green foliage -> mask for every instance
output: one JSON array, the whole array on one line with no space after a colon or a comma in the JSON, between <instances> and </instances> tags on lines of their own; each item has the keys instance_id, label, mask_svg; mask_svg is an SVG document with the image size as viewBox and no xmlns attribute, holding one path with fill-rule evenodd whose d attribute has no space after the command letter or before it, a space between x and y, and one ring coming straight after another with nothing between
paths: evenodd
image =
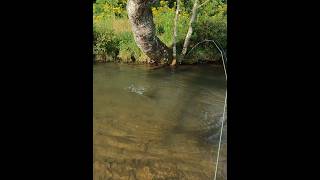
<instances>
[{"instance_id":1,"label":"green foliage","mask_svg":"<svg viewBox=\"0 0 320 180\"><path fill-rule=\"evenodd\" d=\"M114 61L127 62L142 63L147 61L147 57L141 51L136 44L133 37L130 24L128 20L126 9L125 9L127 0L98 0L93 4L94 40L94 53L96 60L105 61ZM189 50L196 44L206 39L212 39L219 42L225 50L227 47L227 4L222 0L208 1L204 6L201 6L198 10L196 22L193 25L194 30L191 39ZM175 11L175 0L162 0L157 4L152 7L157 36L168 46L171 47L173 43L173 34ZM180 54L185 37L187 33L194 0L181 0L179 17L178 22L177 53ZM197 60L207 60L209 61L216 60L219 55L219 53L216 48L212 43L208 42L209 43L204 43L195 48L186 58ZM205 0L200 0L199 4L205 2Z\"/></svg>"},{"instance_id":2,"label":"green foliage","mask_svg":"<svg viewBox=\"0 0 320 180\"><path fill-rule=\"evenodd\" d=\"M197 43L206 40L213 40L217 42L223 49L227 50L227 5L220 1L210 1L203 6L199 9L196 22L193 26L194 28L194 32L191 39L191 48ZM202 44L194 51L189 54L189 58L194 58L198 57L203 60L217 60L220 56L219 52L215 46L212 42L207 42Z\"/></svg>"},{"instance_id":3,"label":"green foliage","mask_svg":"<svg viewBox=\"0 0 320 180\"><path fill-rule=\"evenodd\" d=\"M175 14L174 10L173 8L169 8L167 3L165 1L161 1L159 7L153 7L152 10L157 31L157 35L161 41L168 45L168 44L172 44L173 21Z\"/></svg>"},{"instance_id":4,"label":"green foliage","mask_svg":"<svg viewBox=\"0 0 320 180\"><path fill-rule=\"evenodd\" d=\"M140 63L148 61L136 44L134 40L133 34L130 32L124 32L120 34L117 37L119 41L119 51L118 58L119 58L124 62L133 62Z\"/></svg>"},{"instance_id":5,"label":"green foliage","mask_svg":"<svg viewBox=\"0 0 320 180\"><path fill-rule=\"evenodd\" d=\"M111 30L107 29L102 30L98 28L95 28L94 31L93 52L95 56L98 61L113 61L118 51L118 45L119 43L114 34Z\"/></svg>"}]
</instances>

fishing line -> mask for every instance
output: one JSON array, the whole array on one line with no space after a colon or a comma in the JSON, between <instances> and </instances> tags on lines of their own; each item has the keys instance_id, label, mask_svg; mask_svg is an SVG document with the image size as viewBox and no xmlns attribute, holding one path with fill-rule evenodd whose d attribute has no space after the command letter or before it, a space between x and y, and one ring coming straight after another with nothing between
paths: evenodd
<instances>
[{"instance_id":1,"label":"fishing line","mask_svg":"<svg viewBox=\"0 0 320 180\"><path fill-rule=\"evenodd\" d=\"M217 154L216 164L215 169L214 180L216 180L218 167L219 161L220 151L221 147L221 143L222 139L223 129L225 118L225 113L227 96L227 92L226 90L225 101L223 115L223 119L221 125L220 133L219 142Z\"/></svg>"},{"instance_id":2,"label":"fishing line","mask_svg":"<svg viewBox=\"0 0 320 180\"><path fill-rule=\"evenodd\" d=\"M216 161L215 168L214 180L216 180L217 174L218 169L219 161L221 146L223 132L223 128L225 119L225 115L227 100L227 88L226 91L224 103L223 115L221 125L219 140L218 148L217 153L217 157ZM205 42L212 42L214 43L216 47L219 51L220 52L223 64L224 71L226 82L227 80L227 73L226 66L227 58L225 53L222 47L219 46L220 44L217 40L218 44L217 44L215 40L208 40L206 39L196 44L187 54L187 55L190 54L191 51L200 44L204 43Z\"/></svg>"},{"instance_id":3,"label":"fishing line","mask_svg":"<svg viewBox=\"0 0 320 180\"><path fill-rule=\"evenodd\" d=\"M223 115L221 125L219 141L218 147L217 156L215 167L215 169L214 180L216 180L217 174L218 169L219 161L221 146L223 131L224 123L225 119L225 115L227 100L227 88L226 91L224 103ZM205 40L208 41L214 42L215 45L220 52L222 57L223 65L226 81L227 81L227 75L225 61L224 56L225 58L225 53L223 53L223 49L221 47L221 50L214 40Z\"/></svg>"}]
</instances>

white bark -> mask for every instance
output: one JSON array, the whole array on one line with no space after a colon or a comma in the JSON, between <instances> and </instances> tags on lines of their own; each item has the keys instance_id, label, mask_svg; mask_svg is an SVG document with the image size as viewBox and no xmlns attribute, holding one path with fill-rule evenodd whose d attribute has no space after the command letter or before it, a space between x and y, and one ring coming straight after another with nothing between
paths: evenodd
<instances>
[{"instance_id":1,"label":"white bark","mask_svg":"<svg viewBox=\"0 0 320 180\"><path fill-rule=\"evenodd\" d=\"M173 43L173 59L171 64L172 66L176 65L176 48L177 32L177 24L179 13L180 7L179 2L180 4L179 0L176 0L176 12L174 22L174 28Z\"/></svg>"},{"instance_id":2,"label":"white bark","mask_svg":"<svg viewBox=\"0 0 320 180\"><path fill-rule=\"evenodd\" d=\"M198 0L195 0L194 3L192 11L192 15L189 23L189 27L184 43L181 56L180 61L180 63L186 54L187 50L187 49L189 45L192 33L193 33L193 28L192 26L196 19L196 17L198 6Z\"/></svg>"}]
</instances>

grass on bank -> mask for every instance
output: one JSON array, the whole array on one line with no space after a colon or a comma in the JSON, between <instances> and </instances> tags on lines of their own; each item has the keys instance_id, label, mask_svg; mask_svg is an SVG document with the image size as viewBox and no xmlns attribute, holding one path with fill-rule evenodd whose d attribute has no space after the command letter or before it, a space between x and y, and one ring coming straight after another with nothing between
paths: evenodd
<instances>
[{"instance_id":1,"label":"grass on bank","mask_svg":"<svg viewBox=\"0 0 320 180\"><path fill-rule=\"evenodd\" d=\"M101 1L94 4L94 17L93 15L94 39L93 46L94 60L98 62L107 62L111 61L125 63L146 63L148 60L147 56L141 52L134 40L127 14L125 7L126 1L106 0L108 1ZM197 43L207 39L213 39L220 42L220 43L226 50L227 22L227 5L223 3L217 3L210 2L199 9L196 23L193 25L194 31L188 51ZM170 5L170 1L164 1L162 0L158 6L152 8L157 36L169 47L171 47L173 42L173 29L175 12L174 3ZM220 55L213 44L209 42L200 45L191 52L183 62L187 63L208 62L220 59ZM178 55L181 52L185 36L188 30L189 21L191 16L190 7L182 5L181 11L179 15L178 27L177 48Z\"/></svg>"}]
</instances>

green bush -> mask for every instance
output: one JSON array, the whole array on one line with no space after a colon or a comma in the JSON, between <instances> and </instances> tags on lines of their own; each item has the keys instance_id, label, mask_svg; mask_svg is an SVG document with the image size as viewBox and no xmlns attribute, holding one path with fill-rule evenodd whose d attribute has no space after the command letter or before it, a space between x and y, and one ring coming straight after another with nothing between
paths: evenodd
<instances>
[{"instance_id":1,"label":"green bush","mask_svg":"<svg viewBox=\"0 0 320 180\"><path fill-rule=\"evenodd\" d=\"M121 59L122 62L131 62L142 63L147 61L147 59L145 55L144 55L136 44L134 40L133 34L130 32L123 32L117 36L117 38L119 42L119 51L118 58Z\"/></svg>"},{"instance_id":2,"label":"green bush","mask_svg":"<svg viewBox=\"0 0 320 180\"><path fill-rule=\"evenodd\" d=\"M119 50L118 45L119 47L119 42L114 33L108 25L107 27L107 22L105 21L100 21L104 23L96 24L95 25L93 31L94 32L93 37L93 52L97 61L113 61L118 53Z\"/></svg>"},{"instance_id":3,"label":"green bush","mask_svg":"<svg viewBox=\"0 0 320 180\"><path fill-rule=\"evenodd\" d=\"M227 5L221 2L210 2L200 8L198 14L196 23L193 26L194 31L192 35L189 50L198 43L207 40L214 40L219 46L225 50L227 49ZM187 57L199 60L209 61L213 61L217 60L221 58L220 53L216 47L213 42L205 42L198 45Z\"/></svg>"},{"instance_id":4,"label":"green bush","mask_svg":"<svg viewBox=\"0 0 320 180\"><path fill-rule=\"evenodd\" d=\"M128 20L126 9L125 9L127 0L98 0L93 6L94 38L93 50L96 60L101 61L118 61L128 63L143 63L149 60L141 51L136 44L132 33L130 29L131 27ZM198 46L188 53L197 43L206 39L217 41L226 51L227 45L227 4L222 0L215 0L207 3L198 10L197 19L193 26L194 29L186 58L196 62L200 60L209 61L218 60L220 55L213 43L209 42L203 43ZM157 35L168 47L172 47L173 41L173 35L175 11L175 0L162 0L152 8ZM177 53L178 59L181 52L185 37L187 33L193 4L194 0L182 0L180 5L181 9L178 21ZM200 4L206 1L199 1Z\"/></svg>"},{"instance_id":5,"label":"green bush","mask_svg":"<svg viewBox=\"0 0 320 180\"><path fill-rule=\"evenodd\" d=\"M155 23L157 31L157 35L161 41L163 41L167 46L171 47L173 43L173 34L174 26L175 8L170 8L167 3L162 2L160 7L156 7L152 8ZM178 22L177 25L177 29L178 33L177 42L180 41L184 40L186 34L188 29L187 28L189 20L189 14L186 14L188 13L182 11L179 16Z\"/></svg>"},{"instance_id":6,"label":"green bush","mask_svg":"<svg viewBox=\"0 0 320 180\"><path fill-rule=\"evenodd\" d=\"M212 39L219 42L224 49L226 49L227 45L227 6L226 4L218 3L208 3L199 13L198 19L196 24L195 25L194 31L195 39L201 41L205 39Z\"/></svg>"}]
</instances>

